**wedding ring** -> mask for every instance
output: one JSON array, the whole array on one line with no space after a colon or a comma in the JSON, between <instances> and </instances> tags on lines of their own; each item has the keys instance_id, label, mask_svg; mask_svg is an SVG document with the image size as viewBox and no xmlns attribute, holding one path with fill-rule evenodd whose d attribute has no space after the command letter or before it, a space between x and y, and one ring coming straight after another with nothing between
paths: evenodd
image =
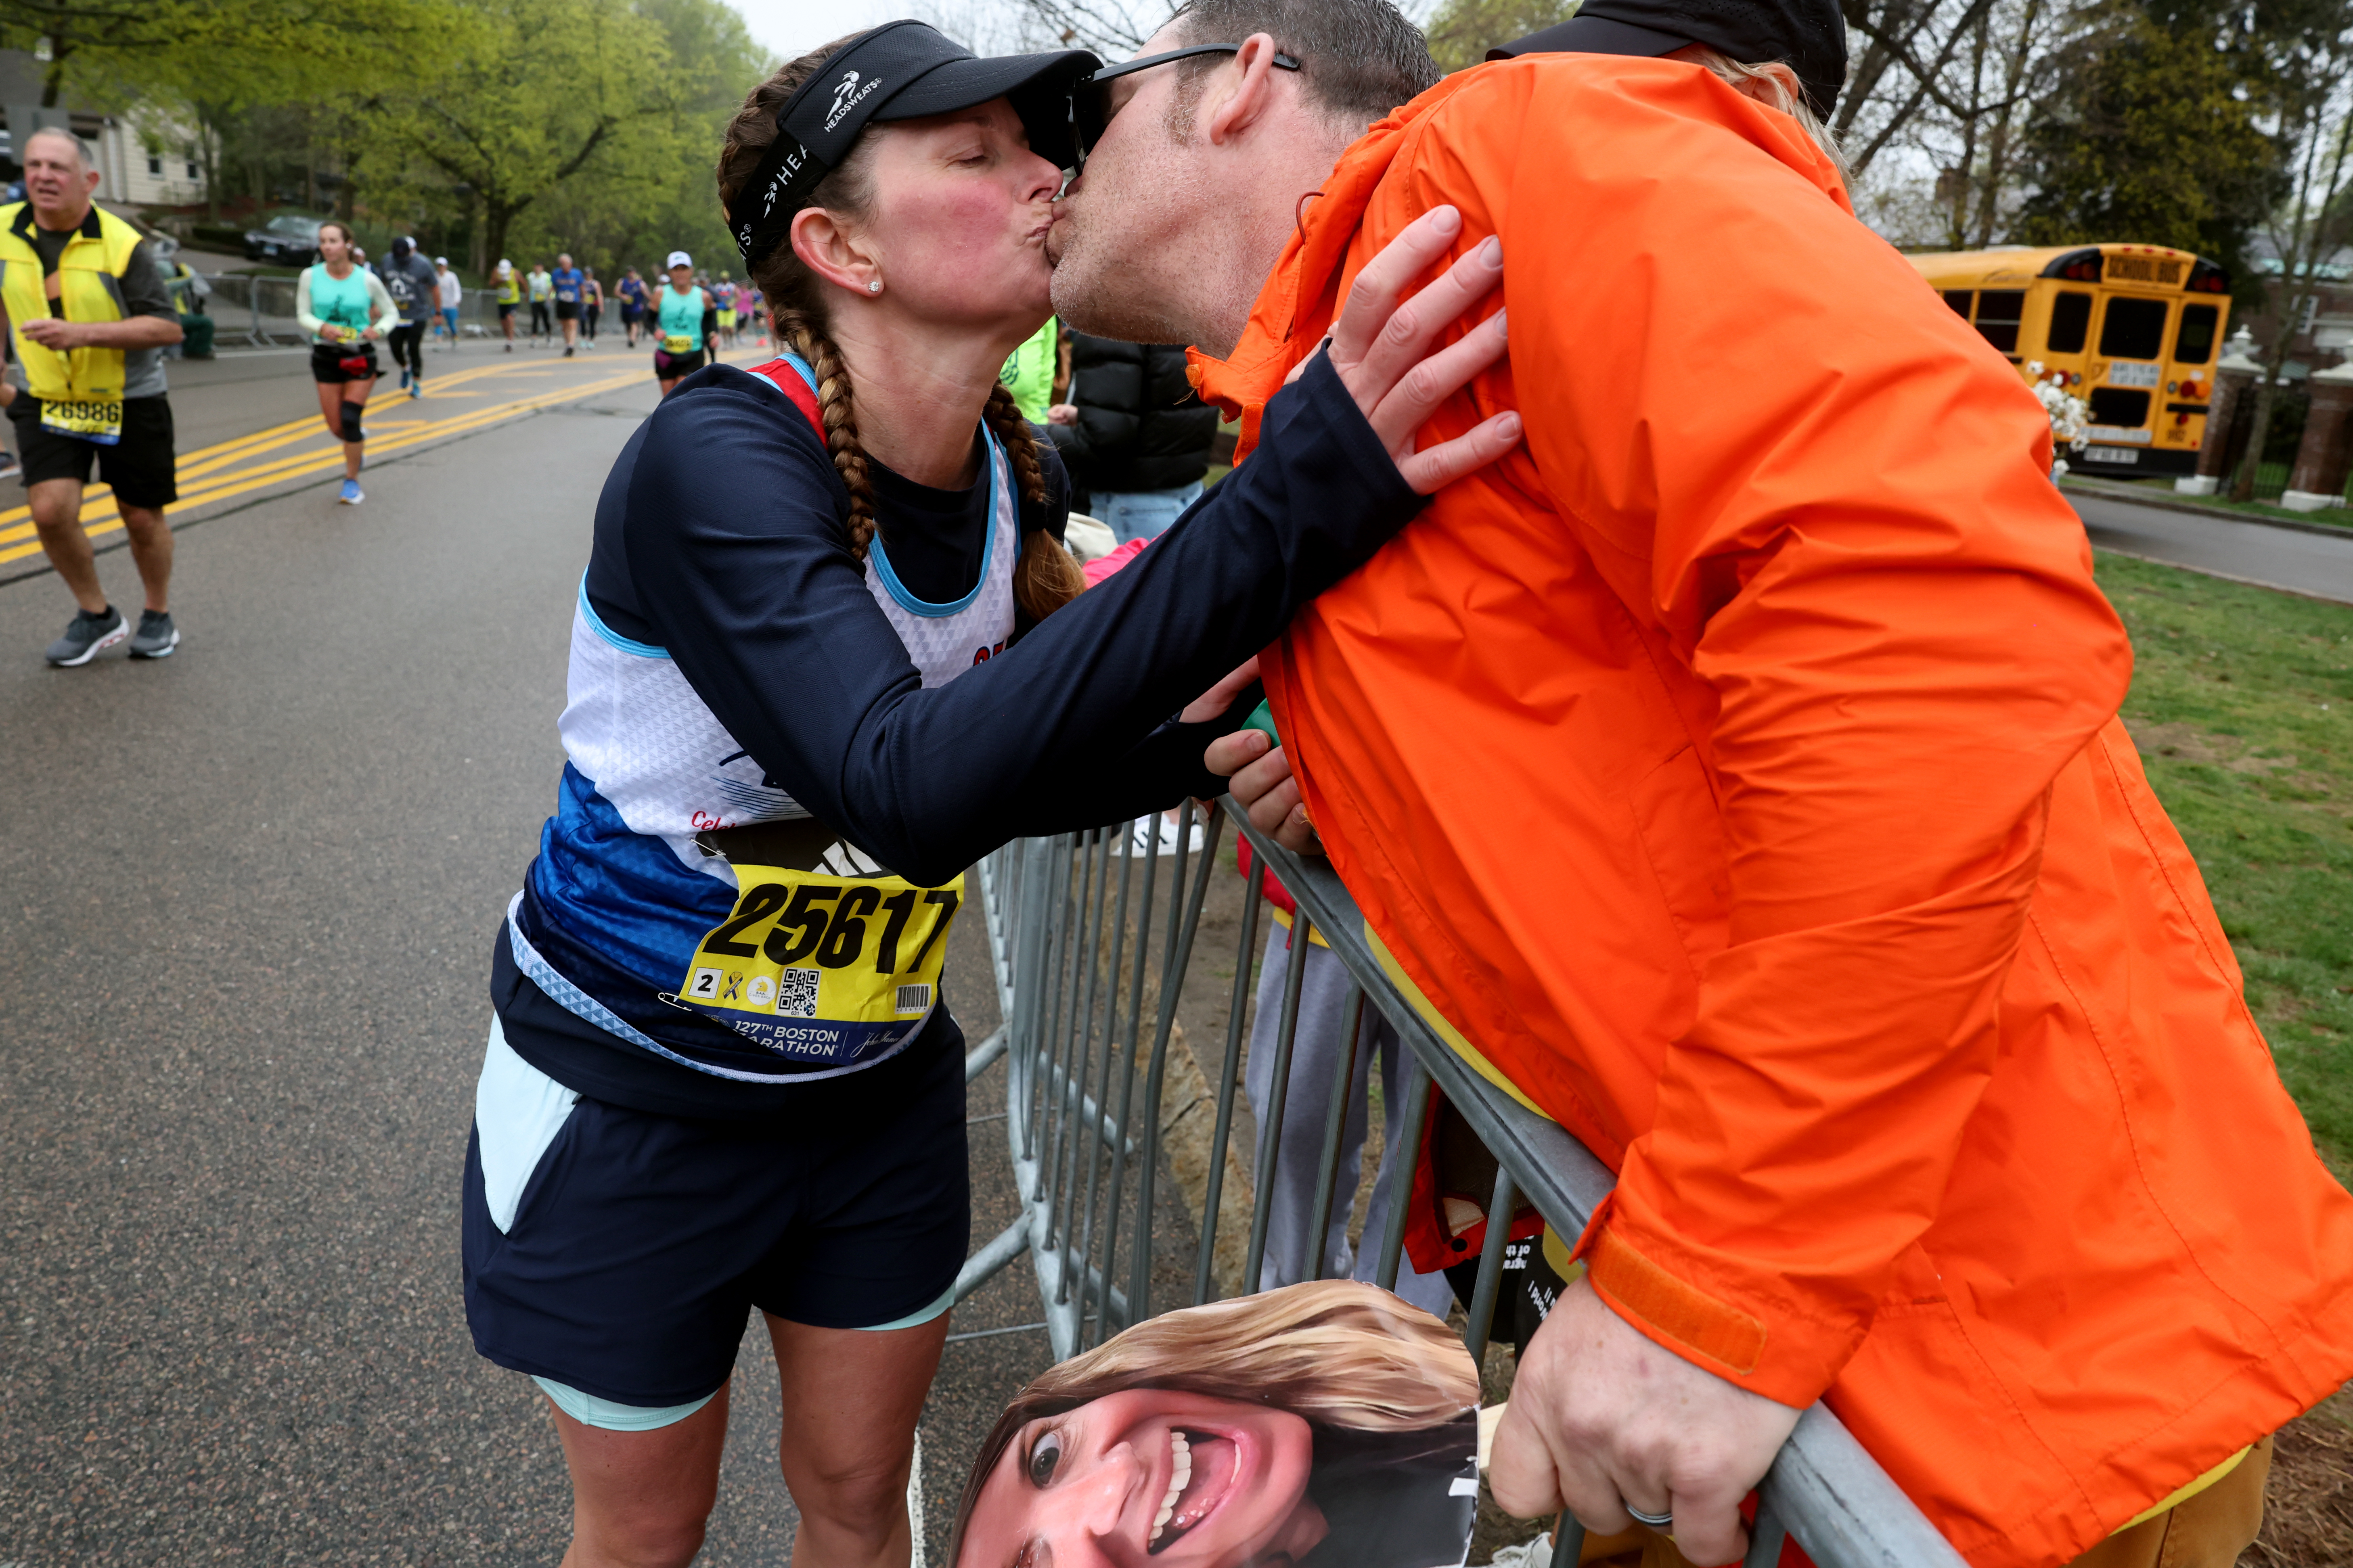
<instances>
[{"instance_id":1,"label":"wedding ring","mask_svg":"<svg viewBox=\"0 0 2353 1568\"><path fill-rule=\"evenodd\" d=\"M1672 1511L1652 1515L1635 1507L1630 1502L1623 1502L1624 1510L1635 1521L1648 1527L1659 1529L1670 1526L1672 1519Z\"/></svg>"}]
</instances>

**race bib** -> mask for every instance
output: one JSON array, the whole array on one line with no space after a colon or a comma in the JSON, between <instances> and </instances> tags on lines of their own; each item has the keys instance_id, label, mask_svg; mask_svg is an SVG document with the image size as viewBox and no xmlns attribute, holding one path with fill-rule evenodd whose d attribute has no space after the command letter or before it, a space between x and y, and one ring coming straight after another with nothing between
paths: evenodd
<instances>
[{"instance_id":1,"label":"race bib","mask_svg":"<svg viewBox=\"0 0 2353 1568\"><path fill-rule=\"evenodd\" d=\"M675 354L682 354L692 351L692 339L685 334L667 334L662 342L666 352Z\"/></svg>"},{"instance_id":2,"label":"race bib","mask_svg":"<svg viewBox=\"0 0 2353 1568\"><path fill-rule=\"evenodd\" d=\"M43 428L56 434L104 446L119 444L122 417L121 399L94 399L42 401L39 421Z\"/></svg>"},{"instance_id":3,"label":"race bib","mask_svg":"<svg viewBox=\"0 0 2353 1568\"><path fill-rule=\"evenodd\" d=\"M733 867L742 893L728 919L702 937L676 994L661 999L698 1011L781 1056L814 1066L840 1066L876 1057L902 1042L923 1024L936 1003L948 932L963 898L964 877L944 887L922 888L884 873L844 876L739 862Z\"/></svg>"}]
</instances>

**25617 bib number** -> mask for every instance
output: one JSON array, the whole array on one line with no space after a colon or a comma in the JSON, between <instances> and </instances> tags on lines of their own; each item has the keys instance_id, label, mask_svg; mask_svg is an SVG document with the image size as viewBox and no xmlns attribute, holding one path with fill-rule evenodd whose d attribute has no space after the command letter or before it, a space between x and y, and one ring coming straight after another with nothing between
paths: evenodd
<instances>
[{"instance_id":1,"label":"25617 bib number","mask_svg":"<svg viewBox=\"0 0 2353 1568\"><path fill-rule=\"evenodd\" d=\"M93 398L71 400L43 400L40 408L40 425L53 433L107 446L119 444L122 419L121 400Z\"/></svg>"},{"instance_id":2,"label":"25617 bib number","mask_svg":"<svg viewBox=\"0 0 2353 1568\"><path fill-rule=\"evenodd\" d=\"M770 1050L815 1065L846 1065L878 1055L902 1041L923 1023L935 1005L948 931L963 899L964 878L939 888L922 888L888 875L846 877L739 863L734 868L742 892L729 918L701 939L673 1001L712 1017Z\"/></svg>"}]
</instances>

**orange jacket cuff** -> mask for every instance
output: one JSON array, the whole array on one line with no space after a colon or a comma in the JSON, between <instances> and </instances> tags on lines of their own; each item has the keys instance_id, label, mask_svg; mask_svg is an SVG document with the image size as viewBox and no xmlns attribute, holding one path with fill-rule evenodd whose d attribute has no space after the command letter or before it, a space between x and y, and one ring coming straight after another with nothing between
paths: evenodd
<instances>
[{"instance_id":1,"label":"orange jacket cuff","mask_svg":"<svg viewBox=\"0 0 2353 1568\"><path fill-rule=\"evenodd\" d=\"M1624 1321L1667 1351L1748 1391L1801 1409L1818 1399L1859 1342L1862 1328L1844 1335L1783 1316L1775 1321L1751 1309L1687 1260L1666 1238L1649 1237L1619 1215L1613 1199L1599 1211L1576 1250L1598 1295Z\"/></svg>"}]
</instances>

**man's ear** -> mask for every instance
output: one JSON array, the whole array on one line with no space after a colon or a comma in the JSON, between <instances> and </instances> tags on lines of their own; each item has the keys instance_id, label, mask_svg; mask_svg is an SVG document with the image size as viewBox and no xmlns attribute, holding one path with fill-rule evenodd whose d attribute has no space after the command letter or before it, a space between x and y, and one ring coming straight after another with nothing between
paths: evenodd
<instances>
[{"instance_id":1,"label":"man's ear","mask_svg":"<svg viewBox=\"0 0 2353 1568\"><path fill-rule=\"evenodd\" d=\"M868 283L880 276L878 266L833 214L821 207L807 207L795 216L788 234L794 253L822 279L853 294L868 294Z\"/></svg>"},{"instance_id":2,"label":"man's ear","mask_svg":"<svg viewBox=\"0 0 2353 1568\"><path fill-rule=\"evenodd\" d=\"M1279 71L1272 61L1277 51L1272 37L1261 31L1245 39L1218 85L1226 96L1211 102L1206 132L1212 144L1224 145L1265 121L1276 109L1281 90L1277 78L1293 74Z\"/></svg>"}]
</instances>

